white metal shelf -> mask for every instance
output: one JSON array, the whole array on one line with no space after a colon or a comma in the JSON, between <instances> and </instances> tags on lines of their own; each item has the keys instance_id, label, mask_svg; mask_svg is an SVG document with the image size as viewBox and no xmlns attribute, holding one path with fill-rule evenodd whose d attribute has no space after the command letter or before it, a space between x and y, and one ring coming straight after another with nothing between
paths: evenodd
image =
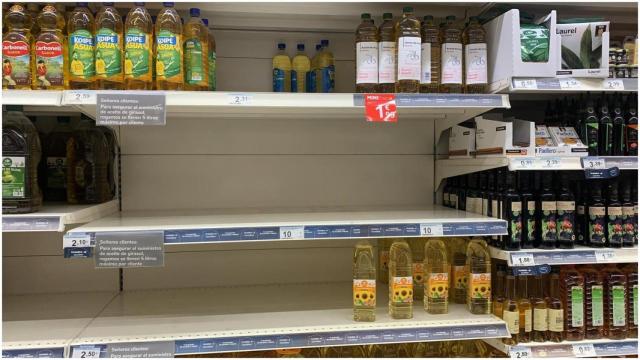
<instances>
[{"instance_id":1,"label":"white metal shelf","mask_svg":"<svg viewBox=\"0 0 640 360\"><path fill-rule=\"evenodd\" d=\"M46 231L55 231L60 232L64 231L66 225L86 223L100 218L118 211L118 199L99 204L88 204L72 205L64 203L44 203L42 207L38 212L23 214L2 214L3 232L23 232Z\"/></svg>"},{"instance_id":2,"label":"white metal shelf","mask_svg":"<svg viewBox=\"0 0 640 360\"><path fill-rule=\"evenodd\" d=\"M495 348L512 357L531 358L556 358L579 357L606 357L636 355L638 354L638 342L637 338L630 338L619 340L603 339L574 341L564 341L560 343L547 342L541 343L532 342L519 344L514 346L506 345L499 339L485 339L484 341ZM526 353L527 356L522 356Z\"/></svg>"},{"instance_id":3,"label":"white metal shelf","mask_svg":"<svg viewBox=\"0 0 640 360\"><path fill-rule=\"evenodd\" d=\"M638 263L638 248L594 248L581 246L577 246L573 249L523 249L516 251L508 251L489 246L489 250L492 258L504 260L511 266L555 265L578 264L615 263Z\"/></svg>"}]
</instances>

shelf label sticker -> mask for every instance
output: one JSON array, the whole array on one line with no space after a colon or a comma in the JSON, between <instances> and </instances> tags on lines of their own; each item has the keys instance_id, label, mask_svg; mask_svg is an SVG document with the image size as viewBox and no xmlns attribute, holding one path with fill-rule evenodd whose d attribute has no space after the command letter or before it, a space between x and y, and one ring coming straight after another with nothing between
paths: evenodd
<instances>
[{"instance_id":1,"label":"shelf label sticker","mask_svg":"<svg viewBox=\"0 0 640 360\"><path fill-rule=\"evenodd\" d=\"M524 170L533 169L535 166L535 159L533 158L515 158L510 160L511 166L511 170Z\"/></svg>"},{"instance_id":2,"label":"shelf label sticker","mask_svg":"<svg viewBox=\"0 0 640 360\"><path fill-rule=\"evenodd\" d=\"M597 357L597 353L596 352L593 344L591 343L587 343L589 344L575 344L571 347L573 347L573 354L577 357L587 357L591 358L593 357Z\"/></svg>"},{"instance_id":3,"label":"shelf label sticker","mask_svg":"<svg viewBox=\"0 0 640 360\"><path fill-rule=\"evenodd\" d=\"M572 78L560 78L559 80L560 88L564 90L574 90L581 89L582 85L580 81L576 79Z\"/></svg>"},{"instance_id":4,"label":"shelf label sticker","mask_svg":"<svg viewBox=\"0 0 640 360\"><path fill-rule=\"evenodd\" d=\"M431 224L421 223L420 226L420 235L423 236L443 236L444 231L443 229L443 225L441 224Z\"/></svg>"},{"instance_id":5,"label":"shelf label sticker","mask_svg":"<svg viewBox=\"0 0 640 360\"><path fill-rule=\"evenodd\" d=\"M585 157L580 160L582 160L582 164L584 169L606 169L606 162L604 158L596 157Z\"/></svg>"},{"instance_id":6,"label":"shelf label sticker","mask_svg":"<svg viewBox=\"0 0 640 360\"><path fill-rule=\"evenodd\" d=\"M602 84L603 90L607 90L616 91L624 90L624 83L622 79L604 79Z\"/></svg>"},{"instance_id":7,"label":"shelf label sticker","mask_svg":"<svg viewBox=\"0 0 640 360\"><path fill-rule=\"evenodd\" d=\"M162 126L166 125L166 97L164 93L135 94L127 93L99 93L97 96L96 125L118 126L122 125L139 126Z\"/></svg>"},{"instance_id":8,"label":"shelf label sticker","mask_svg":"<svg viewBox=\"0 0 640 360\"><path fill-rule=\"evenodd\" d=\"M67 90L63 91L62 100L62 105L82 105L87 104L91 105L96 103L96 91L80 90Z\"/></svg>"},{"instance_id":9,"label":"shelf label sticker","mask_svg":"<svg viewBox=\"0 0 640 360\"><path fill-rule=\"evenodd\" d=\"M595 253L596 262L599 263L603 263L614 262L615 260L615 252L610 250L596 250Z\"/></svg>"},{"instance_id":10,"label":"shelf label sticker","mask_svg":"<svg viewBox=\"0 0 640 360\"><path fill-rule=\"evenodd\" d=\"M513 346L509 348L509 357L512 358L520 359L525 358L531 358L532 356L531 349L530 347L522 346Z\"/></svg>"},{"instance_id":11,"label":"shelf label sticker","mask_svg":"<svg viewBox=\"0 0 640 360\"><path fill-rule=\"evenodd\" d=\"M511 258L512 266L534 266L535 262L534 257L532 253L513 253L512 255L511 253Z\"/></svg>"},{"instance_id":12,"label":"shelf label sticker","mask_svg":"<svg viewBox=\"0 0 640 360\"><path fill-rule=\"evenodd\" d=\"M365 108L365 116L367 122L397 122L398 120L396 101L396 97L395 94L365 94L364 104Z\"/></svg>"},{"instance_id":13,"label":"shelf label sticker","mask_svg":"<svg viewBox=\"0 0 640 360\"><path fill-rule=\"evenodd\" d=\"M159 267L164 266L164 231L124 231L118 232L103 233L97 232L95 236L95 260L96 268L121 268L144 267Z\"/></svg>"},{"instance_id":14,"label":"shelf label sticker","mask_svg":"<svg viewBox=\"0 0 640 360\"><path fill-rule=\"evenodd\" d=\"M550 157L546 158L540 159L542 169L553 169L560 168L561 166L561 158Z\"/></svg>"},{"instance_id":15,"label":"shelf label sticker","mask_svg":"<svg viewBox=\"0 0 640 360\"><path fill-rule=\"evenodd\" d=\"M158 341L156 342L119 343L107 344L106 349L106 358L173 358L175 355L175 341Z\"/></svg>"},{"instance_id":16,"label":"shelf label sticker","mask_svg":"<svg viewBox=\"0 0 640 360\"><path fill-rule=\"evenodd\" d=\"M279 230L280 236L278 237L282 240L299 239L304 239L304 227L302 226L288 226L286 227L280 227L280 232Z\"/></svg>"},{"instance_id":17,"label":"shelf label sticker","mask_svg":"<svg viewBox=\"0 0 640 360\"><path fill-rule=\"evenodd\" d=\"M91 245L91 235L84 233L68 233L63 236L63 249L67 248L90 247Z\"/></svg>"},{"instance_id":18,"label":"shelf label sticker","mask_svg":"<svg viewBox=\"0 0 640 360\"><path fill-rule=\"evenodd\" d=\"M620 172L619 168L614 166L614 167L602 169L591 169L585 168L585 179L606 179L618 177Z\"/></svg>"},{"instance_id":19,"label":"shelf label sticker","mask_svg":"<svg viewBox=\"0 0 640 360\"><path fill-rule=\"evenodd\" d=\"M249 94L239 93L237 94L229 94L227 98L227 104L232 105L251 105L253 102L253 95Z\"/></svg>"},{"instance_id":20,"label":"shelf label sticker","mask_svg":"<svg viewBox=\"0 0 640 360\"><path fill-rule=\"evenodd\" d=\"M88 358L86 359L95 358L100 358L100 354L101 350L100 347L88 346L90 347L81 346L83 347L73 347L72 350L71 358Z\"/></svg>"},{"instance_id":21,"label":"shelf label sticker","mask_svg":"<svg viewBox=\"0 0 640 360\"><path fill-rule=\"evenodd\" d=\"M513 82L513 88L516 89L536 89L538 88L536 79L515 79L514 77Z\"/></svg>"}]
</instances>

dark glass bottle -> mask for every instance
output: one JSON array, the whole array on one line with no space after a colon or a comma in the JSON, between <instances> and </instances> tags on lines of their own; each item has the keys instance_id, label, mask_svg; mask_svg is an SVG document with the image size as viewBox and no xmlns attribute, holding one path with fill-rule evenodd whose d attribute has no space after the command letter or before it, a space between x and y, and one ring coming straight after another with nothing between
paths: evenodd
<instances>
[{"instance_id":1,"label":"dark glass bottle","mask_svg":"<svg viewBox=\"0 0 640 360\"><path fill-rule=\"evenodd\" d=\"M623 223L622 206L618 196L618 184L617 180L612 180L608 182L607 192L606 215L606 222L607 226L606 231L606 245L610 247L617 248L622 247L623 235Z\"/></svg>"},{"instance_id":2,"label":"dark glass bottle","mask_svg":"<svg viewBox=\"0 0 640 360\"><path fill-rule=\"evenodd\" d=\"M457 177L449 178L451 181L451 186L449 192L449 207L453 209L457 209L458 207L458 185L459 177L455 176Z\"/></svg>"},{"instance_id":3,"label":"dark glass bottle","mask_svg":"<svg viewBox=\"0 0 640 360\"><path fill-rule=\"evenodd\" d=\"M602 196L601 186L599 182L594 181L589 184L591 188L591 193L588 211L589 216L588 221L588 246L597 247L604 247L606 242L606 208Z\"/></svg>"},{"instance_id":4,"label":"dark glass bottle","mask_svg":"<svg viewBox=\"0 0 640 360\"><path fill-rule=\"evenodd\" d=\"M458 203L458 210L466 211L466 205L467 183L467 177L465 176L460 176L459 179L458 193L457 197Z\"/></svg>"},{"instance_id":5,"label":"dark glass bottle","mask_svg":"<svg viewBox=\"0 0 640 360\"><path fill-rule=\"evenodd\" d=\"M552 178L551 174L545 174L541 176L541 189L538 195L538 199L536 205L538 232L538 236L540 240L540 248L547 249L551 249L556 247L557 239L557 233L556 229L557 223L557 210L556 197L552 187Z\"/></svg>"},{"instance_id":6,"label":"dark glass bottle","mask_svg":"<svg viewBox=\"0 0 640 360\"><path fill-rule=\"evenodd\" d=\"M575 181L576 194L578 194L576 201L576 243L580 245L587 245L588 231L588 201L589 196L587 183L584 181Z\"/></svg>"},{"instance_id":7,"label":"dark glass bottle","mask_svg":"<svg viewBox=\"0 0 640 360\"><path fill-rule=\"evenodd\" d=\"M624 247L634 247L634 235L636 231L634 221L634 206L631 197L631 188L630 179L626 178L624 182L623 180L621 201L622 203L623 232L622 245Z\"/></svg>"},{"instance_id":8,"label":"dark glass bottle","mask_svg":"<svg viewBox=\"0 0 640 360\"><path fill-rule=\"evenodd\" d=\"M522 226L523 226L521 247L526 249L534 247L536 223L536 204L534 196L531 190L531 179L530 172L526 171L519 172L519 189L522 201L523 210L522 211Z\"/></svg>"},{"instance_id":9,"label":"dark glass bottle","mask_svg":"<svg viewBox=\"0 0 640 360\"><path fill-rule=\"evenodd\" d=\"M493 217L503 219L502 205L504 190L505 192L504 184L506 173L506 168L499 168L496 173L496 181L495 202L492 199L492 205ZM502 236L495 236L495 235L491 237L491 242L493 246L497 247L502 248ZM494 203L496 204L494 208Z\"/></svg>"},{"instance_id":10,"label":"dark glass bottle","mask_svg":"<svg viewBox=\"0 0 640 360\"><path fill-rule=\"evenodd\" d=\"M599 121L593 99L587 94L586 106L584 114L584 119L582 122L582 130L581 132L583 136L582 140L588 148L588 154L591 156L597 156L599 149Z\"/></svg>"},{"instance_id":11,"label":"dark glass bottle","mask_svg":"<svg viewBox=\"0 0 640 360\"><path fill-rule=\"evenodd\" d=\"M560 179L559 186L556 198L557 216L557 234L558 246L559 248L570 249L574 247L575 239L575 230L576 226L575 217L575 212L576 208L575 197L570 189L568 175L565 171L559 174Z\"/></svg>"},{"instance_id":12,"label":"dark glass bottle","mask_svg":"<svg viewBox=\"0 0 640 360\"><path fill-rule=\"evenodd\" d=\"M585 112L587 106L582 94L580 94L577 102L575 106L575 128L579 138L584 142L582 143L587 144L585 140L584 131L584 127L583 123L585 118Z\"/></svg>"},{"instance_id":13,"label":"dark glass bottle","mask_svg":"<svg viewBox=\"0 0 640 360\"><path fill-rule=\"evenodd\" d=\"M638 189L637 185L638 181L637 179L637 175L633 177L632 178L632 195L631 197L634 207L633 206L634 212L633 218L634 224L634 244L638 246Z\"/></svg>"},{"instance_id":14,"label":"dark glass bottle","mask_svg":"<svg viewBox=\"0 0 640 360\"><path fill-rule=\"evenodd\" d=\"M552 342L562 342L564 339L564 311L562 302L560 298L560 280L558 274L552 274L550 277L548 293L549 291L549 296L547 299L548 311L549 315L548 322L548 340Z\"/></svg>"},{"instance_id":15,"label":"dark glass bottle","mask_svg":"<svg viewBox=\"0 0 640 360\"><path fill-rule=\"evenodd\" d=\"M66 143L72 134L69 117L59 117L57 120L58 124L50 134L43 152L43 159L45 170L45 177L43 195L45 200L50 201L67 201L67 195L66 191L67 177Z\"/></svg>"},{"instance_id":16,"label":"dark glass bottle","mask_svg":"<svg viewBox=\"0 0 640 360\"><path fill-rule=\"evenodd\" d=\"M605 95L604 94L600 100L599 113L599 130L598 155L605 156L611 156L613 147L613 123L610 115L609 108Z\"/></svg>"},{"instance_id":17,"label":"dark glass bottle","mask_svg":"<svg viewBox=\"0 0 640 360\"><path fill-rule=\"evenodd\" d=\"M507 230L508 234L503 236L503 240L502 242L506 250L519 250L521 246L522 230L522 201L520 196L516 190L516 176L515 172L508 171L506 174L506 190L503 195L502 208L502 218L507 221Z\"/></svg>"},{"instance_id":18,"label":"dark glass bottle","mask_svg":"<svg viewBox=\"0 0 640 360\"><path fill-rule=\"evenodd\" d=\"M451 186L451 179L453 178L448 178L446 179L445 180L445 184L443 188L442 205L445 207L450 207L449 203L450 195L449 197Z\"/></svg>"},{"instance_id":19,"label":"dark glass bottle","mask_svg":"<svg viewBox=\"0 0 640 360\"><path fill-rule=\"evenodd\" d=\"M548 323L548 314L547 303L544 296L543 285L543 280L541 275L536 275L533 277L532 286L531 302L533 309L533 323L532 340L536 342L543 342L547 341Z\"/></svg>"},{"instance_id":20,"label":"dark glass bottle","mask_svg":"<svg viewBox=\"0 0 640 360\"><path fill-rule=\"evenodd\" d=\"M489 201L488 203L487 173L482 171L479 175L479 184L480 210L482 215L487 216L488 212L488 207Z\"/></svg>"},{"instance_id":21,"label":"dark glass bottle","mask_svg":"<svg viewBox=\"0 0 640 360\"><path fill-rule=\"evenodd\" d=\"M638 156L638 125L637 102L637 94L630 94L627 98L627 109L625 115L625 145L626 155L631 156Z\"/></svg>"},{"instance_id":22,"label":"dark glass bottle","mask_svg":"<svg viewBox=\"0 0 640 360\"><path fill-rule=\"evenodd\" d=\"M544 114L544 121L541 123L536 122L536 125L549 125L553 123L554 112L551 105L551 101L547 101L547 102Z\"/></svg>"},{"instance_id":23,"label":"dark glass bottle","mask_svg":"<svg viewBox=\"0 0 640 360\"><path fill-rule=\"evenodd\" d=\"M612 120L613 126L612 151L612 155L617 156L624 156L625 152L625 123L624 116L621 99L621 95L615 95L614 98L613 107L611 113Z\"/></svg>"},{"instance_id":24,"label":"dark glass bottle","mask_svg":"<svg viewBox=\"0 0 640 360\"><path fill-rule=\"evenodd\" d=\"M604 327L604 291L603 276L601 272L596 270L593 266L588 265L580 268L584 277L585 293L585 338L590 339L599 339L603 337Z\"/></svg>"},{"instance_id":25,"label":"dark glass bottle","mask_svg":"<svg viewBox=\"0 0 640 360\"><path fill-rule=\"evenodd\" d=\"M493 171L487 171L487 188L483 197L483 205L485 199L487 203L486 217L493 217L492 208L492 202L495 195L495 188L494 190L495 182L495 176Z\"/></svg>"}]
</instances>

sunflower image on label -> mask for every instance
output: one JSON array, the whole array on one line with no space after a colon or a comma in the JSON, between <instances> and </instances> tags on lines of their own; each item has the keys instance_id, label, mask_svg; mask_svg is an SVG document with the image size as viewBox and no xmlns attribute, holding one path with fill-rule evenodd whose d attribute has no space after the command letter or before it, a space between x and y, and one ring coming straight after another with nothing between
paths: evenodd
<instances>
[{"instance_id":1,"label":"sunflower image on label","mask_svg":"<svg viewBox=\"0 0 640 360\"><path fill-rule=\"evenodd\" d=\"M25 198L25 186L26 164L26 157L3 157L2 166L2 197L6 199L9 198Z\"/></svg>"},{"instance_id":2,"label":"sunflower image on label","mask_svg":"<svg viewBox=\"0 0 640 360\"><path fill-rule=\"evenodd\" d=\"M392 277L391 291L392 295L391 301L394 303L413 303L413 288L412 277Z\"/></svg>"},{"instance_id":3,"label":"sunflower image on label","mask_svg":"<svg viewBox=\"0 0 640 360\"><path fill-rule=\"evenodd\" d=\"M609 244L622 244L623 236L623 220L622 207L614 206L607 208L607 223L608 231L607 235Z\"/></svg>"},{"instance_id":4,"label":"sunflower image on label","mask_svg":"<svg viewBox=\"0 0 640 360\"><path fill-rule=\"evenodd\" d=\"M558 241L571 242L575 241L574 227L575 219L575 201L557 201L557 223L558 225L557 230Z\"/></svg>"},{"instance_id":5,"label":"sunflower image on label","mask_svg":"<svg viewBox=\"0 0 640 360\"><path fill-rule=\"evenodd\" d=\"M95 39L96 39L95 62L95 67L96 75L101 78L105 78L120 74L122 73L122 68L121 39L118 34L111 29L107 28L102 28L98 30Z\"/></svg>"},{"instance_id":6,"label":"sunflower image on label","mask_svg":"<svg viewBox=\"0 0 640 360\"><path fill-rule=\"evenodd\" d=\"M53 86L64 86L64 66L63 47L60 42L50 42L38 41L35 43L36 67L36 78L38 88L47 88Z\"/></svg>"},{"instance_id":7,"label":"sunflower image on label","mask_svg":"<svg viewBox=\"0 0 640 360\"><path fill-rule=\"evenodd\" d=\"M177 76L177 81L181 83L182 79L178 77L181 73L182 67L182 52L180 35L172 33L171 31L163 29L156 35L156 77L162 79L169 79Z\"/></svg>"},{"instance_id":8,"label":"sunflower image on label","mask_svg":"<svg viewBox=\"0 0 640 360\"><path fill-rule=\"evenodd\" d=\"M589 224L588 228L589 232L589 244L600 243L606 243L605 232L605 225L606 221L605 214L606 216L606 211L605 207L599 207L589 206Z\"/></svg>"},{"instance_id":9,"label":"sunflower image on label","mask_svg":"<svg viewBox=\"0 0 640 360\"><path fill-rule=\"evenodd\" d=\"M557 209L555 201L542 201L541 206L542 211L541 222L541 235L543 241L555 241L557 238L557 234L556 230L557 226Z\"/></svg>"},{"instance_id":10,"label":"sunflower image on label","mask_svg":"<svg viewBox=\"0 0 640 360\"><path fill-rule=\"evenodd\" d=\"M417 262L412 264L412 266L414 286L417 287L423 287L424 285L424 264L421 262Z\"/></svg>"},{"instance_id":11,"label":"sunflower image on label","mask_svg":"<svg viewBox=\"0 0 640 360\"><path fill-rule=\"evenodd\" d=\"M76 78L86 80L91 79L95 74L94 47L94 40L92 34L87 30L81 29L72 33L69 37L69 53L70 71L71 78Z\"/></svg>"},{"instance_id":12,"label":"sunflower image on label","mask_svg":"<svg viewBox=\"0 0 640 360\"><path fill-rule=\"evenodd\" d=\"M30 57L29 43L21 40L17 41L3 40L3 81L3 86L7 86L10 88L21 85L27 85L31 84Z\"/></svg>"},{"instance_id":13,"label":"sunflower image on label","mask_svg":"<svg viewBox=\"0 0 640 360\"><path fill-rule=\"evenodd\" d=\"M503 319L507 325L508 330L511 335L520 333L519 332L519 312L517 311L510 311L504 310L503 313Z\"/></svg>"},{"instance_id":14,"label":"sunflower image on label","mask_svg":"<svg viewBox=\"0 0 640 360\"><path fill-rule=\"evenodd\" d=\"M125 36L125 58L124 63L125 77L143 80L151 80L150 51L150 44L149 37L146 33L134 28L128 31Z\"/></svg>"},{"instance_id":15,"label":"sunflower image on label","mask_svg":"<svg viewBox=\"0 0 640 360\"><path fill-rule=\"evenodd\" d=\"M466 290L467 286L467 273L466 266L454 266L454 274L453 278L454 284L455 289Z\"/></svg>"},{"instance_id":16,"label":"sunflower image on label","mask_svg":"<svg viewBox=\"0 0 640 360\"><path fill-rule=\"evenodd\" d=\"M468 286L469 297L475 299L491 299L491 273L470 273L469 276L469 288Z\"/></svg>"},{"instance_id":17,"label":"sunflower image on label","mask_svg":"<svg viewBox=\"0 0 640 360\"><path fill-rule=\"evenodd\" d=\"M354 279L353 284L353 300L355 306L360 306L375 307L376 303L376 284L375 280L365 279Z\"/></svg>"},{"instance_id":18,"label":"sunflower image on label","mask_svg":"<svg viewBox=\"0 0 640 360\"><path fill-rule=\"evenodd\" d=\"M192 38L185 41L184 52L185 50L185 56L184 60L185 64L185 82L191 85L198 85L204 78L204 67L202 53L203 50L201 41L196 38Z\"/></svg>"},{"instance_id":19,"label":"sunflower image on label","mask_svg":"<svg viewBox=\"0 0 640 360\"><path fill-rule=\"evenodd\" d=\"M448 298L449 282L449 273L431 273L428 279L427 283L428 297L434 299L444 299Z\"/></svg>"}]
</instances>

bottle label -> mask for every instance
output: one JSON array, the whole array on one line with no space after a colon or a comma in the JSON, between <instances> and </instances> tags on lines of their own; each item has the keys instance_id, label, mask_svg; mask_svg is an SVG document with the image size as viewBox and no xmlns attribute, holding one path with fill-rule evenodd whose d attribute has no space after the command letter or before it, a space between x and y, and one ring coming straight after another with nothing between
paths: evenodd
<instances>
[{"instance_id":1,"label":"bottle label","mask_svg":"<svg viewBox=\"0 0 640 360\"><path fill-rule=\"evenodd\" d=\"M559 241L568 242L574 242L575 240L574 228L575 220L575 201L557 201L557 219L558 229L557 236Z\"/></svg>"},{"instance_id":2,"label":"bottle label","mask_svg":"<svg viewBox=\"0 0 640 360\"><path fill-rule=\"evenodd\" d=\"M54 189L62 189L66 188L66 174L67 170L65 157L46 157L47 173L47 188Z\"/></svg>"},{"instance_id":3,"label":"bottle label","mask_svg":"<svg viewBox=\"0 0 640 360\"><path fill-rule=\"evenodd\" d=\"M217 56L215 51L210 51L208 60L209 64L209 90L211 91L215 91L217 86L216 70L216 66Z\"/></svg>"},{"instance_id":4,"label":"bottle label","mask_svg":"<svg viewBox=\"0 0 640 360\"><path fill-rule=\"evenodd\" d=\"M592 322L591 326L604 326L603 303L604 298L603 293L603 286L599 285L593 285L591 288L591 310L592 314L591 316Z\"/></svg>"},{"instance_id":5,"label":"bottle label","mask_svg":"<svg viewBox=\"0 0 640 360\"><path fill-rule=\"evenodd\" d=\"M101 78L107 78L113 76L122 74L122 48L121 39L119 35L111 29L105 28L98 29L96 36L96 42L95 63L96 75Z\"/></svg>"},{"instance_id":6,"label":"bottle label","mask_svg":"<svg viewBox=\"0 0 640 360\"><path fill-rule=\"evenodd\" d=\"M532 242L535 238L535 201L527 201L527 230L526 228L528 240Z\"/></svg>"},{"instance_id":7,"label":"bottle label","mask_svg":"<svg viewBox=\"0 0 640 360\"><path fill-rule=\"evenodd\" d=\"M542 241L555 242L557 239L557 235L556 231L557 225L557 210L555 201L541 201L541 208L542 212L540 220L541 222L541 229Z\"/></svg>"},{"instance_id":8,"label":"bottle label","mask_svg":"<svg viewBox=\"0 0 640 360\"><path fill-rule=\"evenodd\" d=\"M2 195L3 199L14 199L25 198L26 172L26 157L3 157L2 188Z\"/></svg>"},{"instance_id":9,"label":"bottle label","mask_svg":"<svg viewBox=\"0 0 640 360\"><path fill-rule=\"evenodd\" d=\"M589 223L588 227L589 233L589 243L604 244L606 241L605 235L606 211L606 207L601 207L589 206Z\"/></svg>"},{"instance_id":10,"label":"bottle label","mask_svg":"<svg viewBox=\"0 0 640 360\"><path fill-rule=\"evenodd\" d=\"M420 84L431 84L431 43L426 42L421 44L421 75Z\"/></svg>"},{"instance_id":11,"label":"bottle label","mask_svg":"<svg viewBox=\"0 0 640 360\"><path fill-rule=\"evenodd\" d=\"M397 72L398 80L415 80L420 81L421 77L420 75L421 57L421 37L398 37L398 70Z\"/></svg>"},{"instance_id":12,"label":"bottle label","mask_svg":"<svg viewBox=\"0 0 640 360\"><path fill-rule=\"evenodd\" d=\"M588 146L588 150L590 155L598 155L598 141L599 123L586 123L584 133L587 141L586 144Z\"/></svg>"},{"instance_id":13,"label":"bottle label","mask_svg":"<svg viewBox=\"0 0 640 360\"><path fill-rule=\"evenodd\" d=\"M205 74L203 55L203 43L197 38L192 38L185 41L184 49L185 65L185 82L190 85L199 85L204 80Z\"/></svg>"},{"instance_id":14,"label":"bottle label","mask_svg":"<svg viewBox=\"0 0 640 360\"><path fill-rule=\"evenodd\" d=\"M472 299L484 299L491 300L491 273L469 273L469 278L468 297Z\"/></svg>"},{"instance_id":15,"label":"bottle label","mask_svg":"<svg viewBox=\"0 0 640 360\"><path fill-rule=\"evenodd\" d=\"M442 43L442 73L441 84L462 84L462 44L458 43Z\"/></svg>"},{"instance_id":16,"label":"bottle label","mask_svg":"<svg viewBox=\"0 0 640 360\"><path fill-rule=\"evenodd\" d=\"M637 155L638 147L638 124L627 124L626 127L626 148L630 155Z\"/></svg>"},{"instance_id":17,"label":"bottle label","mask_svg":"<svg viewBox=\"0 0 640 360\"><path fill-rule=\"evenodd\" d=\"M548 309L548 330L552 332L562 332L563 330L564 317L564 313L563 309Z\"/></svg>"},{"instance_id":18,"label":"bottle label","mask_svg":"<svg viewBox=\"0 0 640 360\"><path fill-rule=\"evenodd\" d=\"M430 273L427 284L428 297L432 299L448 299L449 281L449 273Z\"/></svg>"},{"instance_id":19,"label":"bottle label","mask_svg":"<svg viewBox=\"0 0 640 360\"><path fill-rule=\"evenodd\" d=\"M324 93L330 93L334 91L335 87L335 68L333 64L328 66L321 69L320 90Z\"/></svg>"},{"instance_id":20,"label":"bottle label","mask_svg":"<svg viewBox=\"0 0 640 360\"><path fill-rule=\"evenodd\" d=\"M18 41L14 42L6 40L3 41L3 86L11 87L25 85L31 85L31 80L30 47L25 41Z\"/></svg>"},{"instance_id":21,"label":"bottle label","mask_svg":"<svg viewBox=\"0 0 640 360\"><path fill-rule=\"evenodd\" d=\"M601 155L610 155L612 150L613 141L613 124L608 123L606 124L601 124L600 130L602 138L602 142L600 146L603 151L601 151Z\"/></svg>"},{"instance_id":22,"label":"bottle label","mask_svg":"<svg viewBox=\"0 0 640 360\"><path fill-rule=\"evenodd\" d=\"M633 321L634 325L638 326L638 285L636 284L634 285L633 286L633 299L632 297L633 305Z\"/></svg>"},{"instance_id":23,"label":"bottle label","mask_svg":"<svg viewBox=\"0 0 640 360\"><path fill-rule=\"evenodd\" d=\"M499 217L498 207L498 203L497 198L496 200L492 200L491 205L492 212L492 216L495 218L499 218L500 216Z\"/></svg>"},{"instance_id":24,"label":"bottle label","mask_svg":"<svg viewBox=\"0 0 640 360\"><path fill-rule=\"evenodd\" d=\"M285 81L286 77L285 74L285 70L277 68L273 68L273 92L285 92Z\"/></svg>"},{"instance_id":25,"label":"bottle label","mask_svg":"<svg viewBox=\"0 0 640 360\"><path fill-rule=\"evenodd\" d=\"M524 312L524 331L527 332L531 332L532 330L532 309L525 309Z\"/></svg>"},{"instance_id":26,"label":"bottle label","mask_svg":"<svg viewBox=\"0 0 640 360\"><path fill-rule=\"evenodd\" d=\"M635 227L634 218L634 213L633 206L622 206L623 232L623 244L628 244L626 245L632 246L634 242L634 235L636 231Z\"/></svg>"},{"instance_id":27,"label":"bottle label","mask_svg":"<svg viewBox=\"0 0 640 360\"><path fill-rule=\"evenodd\" d=\"M36 66L36 74L37 86L40 88L47 88L51 86L64 86L64 71L63 50L62 44L59 42L51 42L37 41L35 44Z\"/></svg>"},{"instance_id":28,"label":"bottle label","mask_svg":"<svg viewBox=\"0 0 640 360\"><path fill-rule=\"evenodd\" d=\"M488 211L489 203L488 199L484 198L483 200L482 198L482 212L481 214L485 216L488 216Z\"/></svg>"},{"instance_id":29,"label":"bottle label","mask_svg":"<svg viewBox=\"0 0 640 360\"><path fill-rule=\"evenodd\" d=\"M571 302L571 323L572 327L582 327L584 324L584 305L583 286L572 286L570 290Z\"/></svg>"},{"instance_id":30,"label":"bottle label","mask_svg":"<svg viewBox=\"0 0 640 360\"><path fill-rule=\"evenodd\" d=\"M626 298L625 286L618 285L614 285L611 290L612 292L613 326L625 326L626 322Z\"/></svg>"},{"instance_id":31,"label":"bottle label","mask_svg":"<svg viewBox=\"0 0 640 360\"><path fill-rule=\"evenodd\" d=\"M548 311L545 307L544 309L540 309L534 308L533 312L534 322L533 326L535 331L547 331L548 329Z\"/></svg>"},{"instance_id":32,"label":"bottle label","mask_svg":"<svg viewBox=\"0 0 640 360\"><path fill-rule=\"evenodd\" d=\"M137 29L129 29L125 37L125 51L124 70L126 78L132 78L149 81L153 78L151 77L150 56L150 43L148 35Z\"/></svg>"},{"instance_id":33,"label":"bottle label","mask_svg":"<svg viewBox=\"0 0 640 360\"><path fill-rule=\"evenodd\" d=\"M164 80L180 75L182 68L182 46L181 35L172 33L174 32L163 29L156 35L156 75L157 79ZM182 78L173 80L177 82L182 82Z\"/></svg>"},{"instance_id":34,"label":"bottle label","mask_svg":"<svg viewBox=\"0 0 640 360\"><path fill-rule=\"evenodd\" d=\"M515 201L511 203L511 213L509 214L510 218L510 235L512 244L518 244L521 242L522 220L522 201Z\"/></svg>"},{"instance_id":35,"label":"bottle label","mask_svg":"<svg viewBox=\"0 0 640 360\"><path fill-rule=\"evenodd\" d=\"M356 84L378 84L378 66L379 68L378 59L379 51L377 42L358 42L356 45L356 55L357 73Z\"/></svg>"},{"instance_id":36,"label":"bottle label","mask_svg":"<svg viewBox=\"0 0 640 360\"><path fill-rule=\"evenodd\" d=\"M363 307L376 307L376 281L369 279L353 279L353 301L354 306Z\"/></svg>"},{"instance_id":37,"label":"bottle label","mask_svg":"<svg viewBox=\"0 0 640 360\"><path fill-rule=\"evenodd\" d=\"M396 62L395 58L396 44L395 42L383 42L385 41L379 43L379 83L383 84L394 83L396 82L395 74L395 70Z\"/></svg>"},{"instance_id":38,"label":"bottle label","mask_svg":"<svg viewBox=\"0 0 640 360\"><path fill-rule=\"evenodd\" d=\"M504 310L503 313L503 319L506 323L507 327L508 330L511 335L518 334L519 332L519 312L517 311L510 311Z\"/></svg>"},{"instance_id":39,"label":"bottle label","mask_svg":"<svg viewBox=\"0 0 640 360\"><path fill-rule=\"evenodd\" d=\"M89 80L95 75L94 40L92 35L88 30L80 29L69 35L69 49L70 75L74 78Z\"/></svg>"},{"instance_id":40,"label":"bottle label","mask_svg":"<svg viewBox=\"0 0 640 360\"><path fill-rule=\"evenodd\" d=\"M413 288L412 277L392 277L392 285L391 283L392 291L392 303L413 303Z\"/></svg>"},{"instance_id":41,"label":"bottle label","mask_svg":"<svg viewBox=\"0 0 640 360\"><path fill-rule=\"evenodd\" d=\"M460 290L465 290L466 292L467 284L467 270L466 266L454 266L454 276L453 281L454 279L454 285L455 289Z\"/></svg>"},{"instance_id":42,"label":"bottle label","mask_svg":"<svg viewBox=\"0 0 640 360\"><path fill-rule=\"evenodd\" d=\"M607 221L608 233L607 233L609 244L622 244L623 236L623 224L622 207L614 206L616 207L607 207Z\"/></svg>"},{"instance_id":43,"label":"bottle label","mask_svg":"<svg viewBox=\"0 0 640 360\"><path fill-rule=\"evenodd\" d=\"M478 43L476 44L471 44L465 45L465 55L466 83L467 85L476 84L487 84L487 43Z\"/></svg>"},{"instance_id":44,"label":"bottle label","mask_svg":"<svg viewBox=\"0 0 640 360\"><path fill-rule=\"evenodd\" d=\"M413 281L415 286L418 287L423 287L424 285L424 266L423 262L414 262L412 265L413 277Z\"/></svg>"}]
</instances>

